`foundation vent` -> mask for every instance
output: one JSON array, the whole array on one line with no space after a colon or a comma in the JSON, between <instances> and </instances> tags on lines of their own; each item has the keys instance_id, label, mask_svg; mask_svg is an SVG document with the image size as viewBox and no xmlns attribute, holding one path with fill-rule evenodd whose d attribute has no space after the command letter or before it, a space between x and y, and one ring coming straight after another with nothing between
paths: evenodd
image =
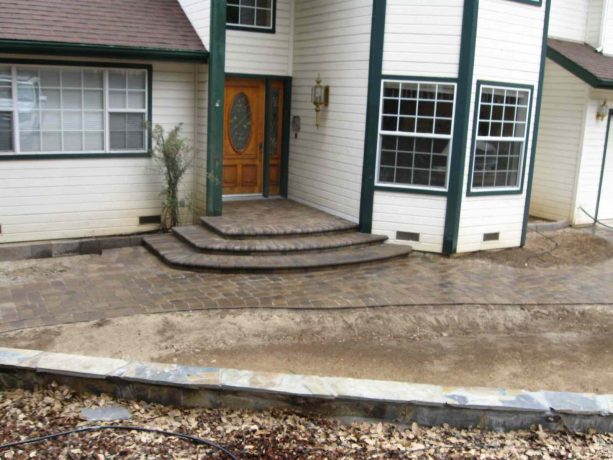
<instances>
[{"instance_id":1,"label":"foundation vent","mask_svg":"<svg viewBox=\"0 0 613 460\"><path fill-rule=\"evenodd\" d=\"M495 241L499 241L500 239L500 233L498 232L494 232L496 233L485 233L483 236L483 241L486 242Z\"/></svg>"},{"instance_id":2,"label":"foundation vent","mask_svg":"<svg viewBox=\"0 0 613 460\"><path fill-rule=\"evenodd\" d=\"M140 216L139 219L139 225L154 224L160 224L161 222L161 217L162 216L159 215L155 216Z\"/></svg>"},{"instance_id":3,"label":"foundation vent","mask_svg":"<svg viewBox=\"0 0 613 460\"><path fill-rule=\"evenodd\" d=\"M397 233L396 231L396 238L397 240L419 242L420 240L420 235L419 233L407 232L398 231Z\"/></svg>"}]
</instances>

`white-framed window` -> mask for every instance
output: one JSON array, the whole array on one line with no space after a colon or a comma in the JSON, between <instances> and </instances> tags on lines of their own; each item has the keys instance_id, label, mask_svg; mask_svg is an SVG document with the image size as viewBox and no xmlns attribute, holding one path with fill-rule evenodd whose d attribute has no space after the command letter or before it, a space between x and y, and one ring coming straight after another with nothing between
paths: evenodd
<instances>
[{"instance_id":1,"label":"white-framed window","mask_svg":"<svg viewBox=\"0 0 613 460\"><path fill-rule=\"evenodd\" d=\"M148 151L148 69L140 69L21 64L0 64L0 156L9 156L13 154L30 155L69 154L144 153Z\"/></svg>"},{"instance_id":2,"label":"white-framed window","mask_svg":"<svg viewBox=\"0 0 613 460\"><path fill-rule=\"evenodd\" d=\"M453 136L453 121L456 93L456 84L448 82L383 80L379 133L379 144L377 166L376 184L380 186L445 191L448 185L448 174Z\"/></svg>"},{"instance_id":3,"label":"white-framed window","mask_svg":"<svg viewBox=\"0 0 613 460\"><path fill-rule=\"evenodd\" d=\"M270 31L274 31L275 15L275 0L227 0L227 5L226 24L232 28L237 28L251 30Z\"/></svg>"},{"instance_id":4,"label":"white-framed window","mask_svg":"<svg viewBox=\"0 0 613 460\"><path fill-rule=\"evenodd\" d=\"M492 191L499 192L520 190L523 174L528 132L530 121L531 89L512 86L494 85L480 83L478 94L479 102L477 123L472 161L471 192L483 192Z\"/></svg>"}]
</instances>

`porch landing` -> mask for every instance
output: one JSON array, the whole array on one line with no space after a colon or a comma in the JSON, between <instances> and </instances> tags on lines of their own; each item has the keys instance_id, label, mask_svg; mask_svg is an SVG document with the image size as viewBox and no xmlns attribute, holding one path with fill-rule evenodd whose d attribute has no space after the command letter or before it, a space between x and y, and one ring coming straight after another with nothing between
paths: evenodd
<instances>
[{"instance_id":1,"label":"porch landing","mask_svg":"<svg viewBox=\"0 0 613 460\"><path fill-rule=\"evenodd\" d=\"M315 209L287 200L260 200L224 203L224 216L201 217L201 225L178 227L174 229L172 234L161 234L145 237L144 244L155 254L168 264L176 267L190 269L207 269L233 271L248 271L320 268L379 261L407 255L412 249L407 246L384 244L388 237L358 233L356 224Z\"/></svg>"}]
</instances>

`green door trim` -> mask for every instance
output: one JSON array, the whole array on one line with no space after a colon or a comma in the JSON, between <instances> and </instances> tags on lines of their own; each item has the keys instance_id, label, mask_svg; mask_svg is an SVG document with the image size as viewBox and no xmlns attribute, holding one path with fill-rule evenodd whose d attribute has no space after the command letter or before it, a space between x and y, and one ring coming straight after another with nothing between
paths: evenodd
<instances>
[{"instance_id":1,"label":"green door trim","mask_svg":"<svg viewBox=\"0 0 613 460\"><path fill-rule=\"evenodd\" d=\"M449 175L449 183L443 242L443 254L456 254L459 235L460 217L463 194L465 164L467 152L467 147L473 83L475 55L479 8L479 0L465 0L464 3L458 81L454 119L454 127L452 153Z\"/></svg>"},{"instance_id":2,"label":"green door trim","mask_svg":"<svg viewBox=\"0 0 613 460\"><path fill-rule=\"evenodd\" d=\"M364 152L362 179L359 224L360 232L371 234L374 203L376 162L378 139L380 96L383 65L383 54L385 31L385 25L387 0L373 0L372 24L370 46L369 70Z\"/></svg>"},{"instance_id":3,"label":"green door trim","mask_svg":"<svg viewBox=\"0 0 613 460\"><path fill-rule=\"evenodd\" d=\"M259 74L237 73L230 72L225 75L226 77L237 78L256 79L263 80L266 86L265 105L265 130L264 151L263 164L264 162L263 179L263 197L269 197L269 171L271 152L270 153L269 131L269 121L271 98L271 89L273 81L279 81L283 82L283 100L282 141L280 192L280 197L287 198L288 194L289 150L290 146L291 110L291 99L292 77L286 76L267 74Z\"/></svg>"},{"instance_id":4,"label":"green door trim","mask_svg":"<svg viewBox=\"0 0 613 460\"><path fill-rule=\"evenodd\" d=\"M209 77L208 85L207 136L206 214L210 216L217 216L222 214L223 156L224 102L225 86L226 16L226 0L211 0L210 34Z\"/></svg>"},{"instance_id":5,"label":"green door trim","mask_svg":"<svg viewBox=\"0 0 613 460\"><path fill-rule=\"evenodd\" d=\"M547 54L547 42L551 9L551 0L546 0L545 18L542 41L540 69L537 99L535 108L533 136L532 139L531 152L529 160L529 169L528 180L526 188L525 208L524 213L522 232L520 246L525 247L528 228L529 215L536 156L539 131L542 102L542 96L544 83Z\"/></svg>"},{"instance_id":6,"label":"green door trim","mask_svg":"<svg viewBox=\"0 0 613 460\"><path fill-rule=\"evenodd\" d=\"M599 184L594 217L594 226L598 223L599 219L600 207L602 197L602 193L604 181L605 171L608 153L608 146L610 139L610 131L612 124L613 113L613 109L609 111L607 125L607 132L606 132L604 148L603 152L601 168L599 180Z\"/></svg>"}]
</instances>

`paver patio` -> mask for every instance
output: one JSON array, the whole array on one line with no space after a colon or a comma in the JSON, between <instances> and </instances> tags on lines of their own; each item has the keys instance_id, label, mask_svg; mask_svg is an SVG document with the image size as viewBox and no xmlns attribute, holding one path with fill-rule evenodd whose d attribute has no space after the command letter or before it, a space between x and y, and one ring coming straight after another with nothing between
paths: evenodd
<instances>
[{"instance_id":1,"label":"paver patio","mask_svg":"<svg viewBox=\"0 0 613 460\"><path fill-rule=\"evenodd\" d=\"M16 329L94 320L138 314L213 309L250 308L345 308L369 306L448 304L610 304L613 298L613 259L590 266L561 266L553 268L515 268L474 259L460 258L449 259L434 255L414 254L408 258L381 263L308 272L264 274L229 274L180 271L167 267L142 247L106 251L100 256L83 256L60 259L49 259L27 262L26 276L18 276L8 263L0 264L0 332ZM58 270L45 270L59 265Z\"/></svg>"}]
</instances>

